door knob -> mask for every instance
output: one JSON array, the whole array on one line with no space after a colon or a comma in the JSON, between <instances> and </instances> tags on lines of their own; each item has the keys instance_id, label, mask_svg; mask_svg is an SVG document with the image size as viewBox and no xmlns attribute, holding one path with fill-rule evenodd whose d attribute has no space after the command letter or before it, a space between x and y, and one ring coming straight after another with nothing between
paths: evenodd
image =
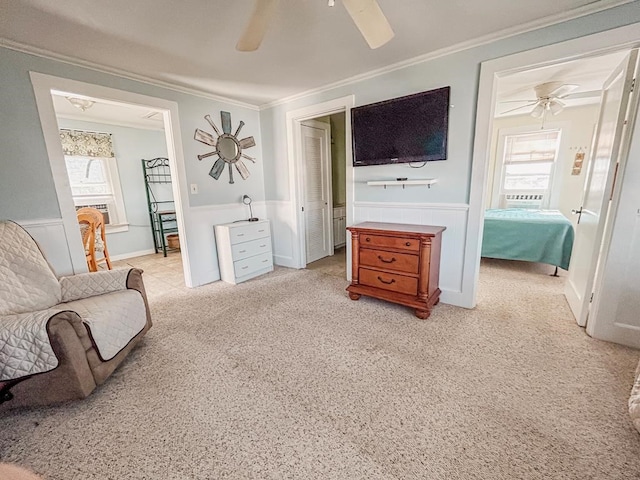
<instances>
[{"instance_id":1,"label":"door knob","mask_svg":"<svg viewBox=\"0 0 640 480\"><path fill-rule=\"evenodd\" d=\"M577 214L578 216L577 224L579 224L583 210L582 206L578 209L573 209L572 208L571 213L575 215Z\"/></svg>"}]
</instances>

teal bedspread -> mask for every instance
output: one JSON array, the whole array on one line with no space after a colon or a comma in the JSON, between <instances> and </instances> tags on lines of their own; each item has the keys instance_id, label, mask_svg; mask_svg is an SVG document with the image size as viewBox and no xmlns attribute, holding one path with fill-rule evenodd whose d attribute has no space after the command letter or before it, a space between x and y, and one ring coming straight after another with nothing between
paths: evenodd
<instances>
[{"instance_id":1,"label":"teal bedspread","mask_svg":"<svg viewBox=\"0 0 640 480\"><path fill-rule=\"evenodd\" d=\"M568 269L574 237L573 227L569 220L556 210L498 209L485 210L484 230L481 256L484 257L545 263Z\"/></svg>"}]
</instances>

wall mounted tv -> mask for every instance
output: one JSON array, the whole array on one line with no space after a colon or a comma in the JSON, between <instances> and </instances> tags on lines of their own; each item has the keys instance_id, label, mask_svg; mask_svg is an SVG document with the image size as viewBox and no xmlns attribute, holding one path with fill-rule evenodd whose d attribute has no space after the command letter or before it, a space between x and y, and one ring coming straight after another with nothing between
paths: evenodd
<instances>
[{"instance_id":1,"label":"wall mounted tv","mask_svg":"<svg viewBox=\"0 0 640 480\"><path fill-rule=\"evenodd\" d=\"M354 108L351 110L353 149L353 166L360 166L446 160L447 152L448 119L450 86Z\"/></svg>"}]
</instances>

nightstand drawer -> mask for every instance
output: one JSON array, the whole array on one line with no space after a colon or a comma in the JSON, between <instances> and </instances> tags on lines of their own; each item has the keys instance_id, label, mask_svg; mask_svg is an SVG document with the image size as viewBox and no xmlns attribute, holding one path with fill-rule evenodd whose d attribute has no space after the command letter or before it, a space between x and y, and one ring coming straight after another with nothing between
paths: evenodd
<instances>
[{"instance_id":1,"label":"nightstand drawer","mask_svg":"<svg viewBox=\"0 0 640 480\"><path fill-rule=\"evenodd\" d=\"M240 260L263 253L271 252L271 247L270 238L259 238L251 241L235 244L231 246L232 254L234 261Z\"/></svg>"},{"instance_id":2,"label":"nightstand drawer","mask_svg":"<svg viewBox=\"0 0 640 480\"><path fill-rule=\"evenodd\" d=\"M384 273L364 268L359 268L359 282L360 284L410 295L417 295L418 291L418 278L391 273Z\"/></svg>"},{"instance_id":3,"label":"nightstand drawer","mask_svg":"<svg viewBox=\"0 0 640 480\"><path fill-rule=\"evenodd\" d=\"M419 252L420 240L411 238L412 239L388 236L384 236L365 234L361 234L360 241L360 245L364 247L384 247Z\"/></svg>"},{"instance_id":4,"label":"nightstand drawer","mask_svg":"<svg viewBox=\"0 0 640 480\"><path fill-rule=\"evenodd\" d=\"M273 260L271 252L258 255L234 262L235 277L242 277L267 268L273 269Z\"/></svg>"},{"instance_id":5,"label":"nightstand drawer","mask_svg":"<svg viewBox=\"0 0 640 480\"><path fill-rule=\"evenodd\" d=\"M229 229L230 242L232 245L243 242L246 242L260 238L270 237L269 222L255 222L255 224L247 224Z\"/></svg>"},{"instance_id":6,"label":"nightstand drawer","mask_svg":"<svg viewBox=\"0 0 640 480\"><path fill-rule=\"evenodd\" d=\"M372 267L416 274L419 272L419 256L417 255L369 249L362 249L359 257L361 265Z\"/></svg>"}]
</instances>

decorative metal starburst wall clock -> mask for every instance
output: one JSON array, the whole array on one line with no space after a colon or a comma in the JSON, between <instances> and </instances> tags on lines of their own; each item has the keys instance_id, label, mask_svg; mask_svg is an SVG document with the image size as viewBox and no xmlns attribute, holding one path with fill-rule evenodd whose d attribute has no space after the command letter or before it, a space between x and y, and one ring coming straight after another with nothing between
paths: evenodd
<instances>
[{"instance_id":1,"label":"decorative metal starburst wall clock","mask_svg":"<svg viewBox=\"0 0 640 480\"><path fill-rule=\"evenodd\" d=\"M256 145L254 138L251 136L238 140L238 136L243 126L245 125L243 121L240 122L236 131L232 134L231 114L228 112L221 111L222 134L209 115L205 115L205 119L212 127L214 134L209 133L200 129L195 130L194 139L209 146L214 147L213 151L197 156L200 161L206 158L217 155L218 159L214 163L209 173L210 176L217 180L228 163L229 183L234 184L233 173L233 166L245 181L251 174L242 159L247 159L255 164L255 159L243 153L243 149L247 149Z\"/></svg>"}]
</instances>

